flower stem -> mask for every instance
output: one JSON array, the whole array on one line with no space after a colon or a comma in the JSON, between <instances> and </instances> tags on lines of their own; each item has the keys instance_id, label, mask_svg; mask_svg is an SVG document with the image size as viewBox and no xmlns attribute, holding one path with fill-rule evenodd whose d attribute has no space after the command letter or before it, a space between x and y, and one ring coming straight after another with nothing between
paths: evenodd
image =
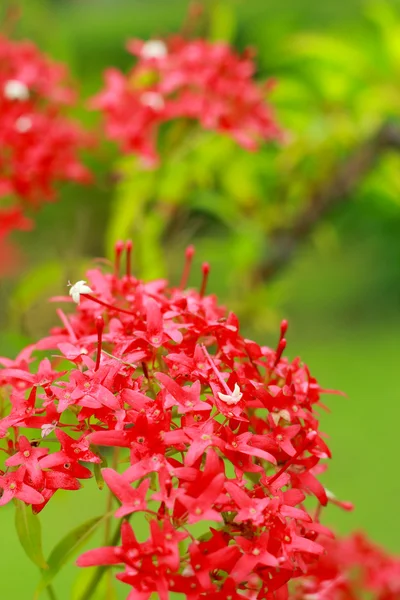
<instances>
[{"instance_id":1,"label":"flower stem","mask_svg":"<svg viewBox=\"0 0 400 600\"><path fill-rule=\"evenodd\" d=\"M100 566L95 569L93 576L83 594L79 598L79 600L89 600L95 597L95 592L104 575L107 570L111 572L111 568L104 566ZM120 523L117 529L114 534L114 535L110 541L110 546L115 546L118 542L120 538Z\"/></svg>"},{"instance_id":2,"label":"flower stem","mask_svg":"<svg viewBox=\"0 0 400 600\"><path fill-rule=\"evenodd\" d=\"M50 600L57 600L57 595L56 597L55 591L52 585L48 585L46 589L47 591L48 597L49 595Z\"/></svg>"},{"instance_id":3,"label":"flower stem","mask_svg":"<svg viewBox=\"0 0 400 600\"><path fill-rule=\"evenodd\" d=\"M112 508L113 501L114 497L112 492L109 488L106 503L106 510L107 516L105 520L104 535L104 541L105 545L108 545L110 541L111 530ZM113 451L112 462L112 469L117 470L118 463L119 459L119 448L115 447Z\"/></svg>"}]
</instances>

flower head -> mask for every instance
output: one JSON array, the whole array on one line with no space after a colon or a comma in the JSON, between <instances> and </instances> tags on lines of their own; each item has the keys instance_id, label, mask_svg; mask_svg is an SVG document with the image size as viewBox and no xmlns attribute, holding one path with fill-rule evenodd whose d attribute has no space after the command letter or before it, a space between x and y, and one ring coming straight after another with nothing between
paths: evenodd
<instances>
[{"instance_id":1,"label":"flower head","mask_svg":"<svg viewBox=\"0 0 400 600\"><path fill-rule=\"evenodd\" d=\"M219 399L229 405L235 405L240 401L243 396L237 383L236 382L233 392L230 394L224 394L218 391L218 395Z\"/></svg>"},{"instance_id":2,"label":"flower head","mask_svg":"<svg viewBox=\"0 0 400 600\"><path fill-rule=\"evenodd\" d=\"M69 294L72 298L75 303L78 304L80 303L80 295L83 294L87 294L92 293L92 289L88 286L84 280L80 280L74 284L70 287Z\"/></svg>"},{"instance_id":3,"label":"flower head","mask_svg":"<svg viewBox=\"0 0 400 600\"><path fill-rule=\"evenodd\" d=\"M93 101L93 106L104 112L106 133L110 138L119 142L124 152L135 152L148 164L155 164L157 160L156 143L161 124L180 118L195 120L203 129L216 131L228 135L247 150L254 150L264 141L279 139L281 135L269 105L265 99L265 86L258 85L254 79L255 66L249 52L239 56L229 45L220 42L212 43L202 39L190 40L175 37L166 41L154 40L147 41L133 40L128 43L128 49L137 59L136 64L126 76L114 68L105 71L105 87Z\"/></svg>"},{"instance_id":4,"label":"flower head","mask_svg":"<svg viewBox=\"0 0 400 600\"><path fill-rule=\"evenodd\" d=\"M3 220L7 222L9 231L19 228L17 223L14 227L7 216L15 211L25 212L27 207L32 206L36 209L45 202L55 198L57 182L68 180L86 183L91 180L89 173L78 157L79 148L87 146L89 139L80 127L65 115L66 107L75 102L75 94L68 83L66 68L62 65L55 63L45 56L30 42L10 40L0 34L0 205L4 196L7 198L6 207L0 210L0 263L5 261L1 249L4 245L2 240Z\"/></svg>"},{"instance_id":5,"label":"flower head","mask_svg":"<svg viewBox=\"0 0 400 600\"><path fill-rule=\"evenodd\" d=\"M330 501L318 478L321 458L329 458L329 451L319 432L317 408L322 391L299 359L292 361L282 356L282 343L273 350L241 336L237 317L219 306L215 297L206 295L204 282L199 290L169 287L165 281L142 282L131 276L118 276L124 244L117 244L115 272L105 274L95 268L71 287L70 295L77 304L85 293L85 303L67 316L60 310L61 324L50 335L24 351L23 360L7 361L0 371L0 385L11 391L10 411L0 421L8 472L0 472L1 505L16 497L33 506L34 512L42 511L58 489L78 490L81 480L93 476L86 463L93 463L97 477L120 502L115 519L134 514L149 521L149 539L139 542L127 521L121 524L121 545L92 549L79 558L78 565L121 565L116 577L132 588L131 596L147 598L153 593L166 600L170 592L184 593L188 599L217 598L242 597L245 590L254 590L254 598L272 597L267 590L279 591L279 597L287 598L288 585L308 576L322 559L329 530L317 521L321 506ZM123 460L100 472L100 447L123 448ZM322 592L324 577L315 575L315 586L299 588L303 594ZM317 497L318 512L306 509L308 493ZM48 350L50 357L35 365L35 350ZM125 244L129 274L132 244ZM188 278L190 265L187 261L183 282ZM198 536L191 525L200 526ZM60 371L59 352L64 358Z\"/></svg>"},{"instance_id":6,"label":"flower head","mask_svg":"<svg viewBox=\"0 0 400 600\"><path fill-rule=\"evenodd\" d=\"M157 59L162 58L167 55L168 51L166 44L160 40L152 40L145 42L142 46L140 53L141 57L145 59Z\"/></svg>"}]
</instances>

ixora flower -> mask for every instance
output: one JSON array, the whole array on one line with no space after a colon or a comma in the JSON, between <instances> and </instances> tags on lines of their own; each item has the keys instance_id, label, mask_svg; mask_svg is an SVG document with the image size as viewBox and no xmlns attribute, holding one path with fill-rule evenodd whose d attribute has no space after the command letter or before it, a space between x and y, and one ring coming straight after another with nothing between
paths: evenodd
<instances>
[{"instance_id":1,"label":"ixora flower","mask_svg":"<svg viewBox=\"0 0 400 600\"><path fill-rule=\"evenodd\" d=\"M2 142L0 152L0 196L15 196L37 206L46 199L51 199L54 195L54 183L64 180L88 181L89 175L77 156L78 149L88 142L86 137L77 125L63 116L63 108L75 102L75 94L67 82L67 73L64 66L53 62L45 56L30 42L15 42L0 35L0 135Z\"/></svg>"},{"instance_id":2,"label":"ixora flower","mask_svg":"<svg viewBox=\"0 0 400 600\"><path fill-rule=\"evenodd\" d=\"M168 51L166 44L160 40L151 40L144 43L141 48L140 56L145 59L157 59L165 57L167 55Z\"/></svg>"},{"instance_id":3,"label":"ixora flower","mask_svg":"<svg viewBox=\"0 0 400 600\"><path fill-rule=\"evenodd\" d=\"M62 181L74 181L85 183L90 182L90 175L79 159L78 151L89 143L89 138L78 125L64 116L65 107L75 102L75 95L67 80L67 73L64 66L53 62L45 56L30 42L10 40L0 34L0 203L5 202L5 208L0 209L0 247L4 236L14 229L26 229L30 222L26 216L14 220L9 216L25 213L28 206L37 209L43 202L54 199L57 184ZM8 232L2 224L4 220L8 226Z\"/></svg>"},{"instance_id":4,"label":"ixora flower","mask_svg":"<svg viewBox=\"0 0 400 600\"><path fill-rule=\"evenodd\" d=\"M188 249L181 285L172 288L163 280L144 283L130 273L132 243L116 244L115 268L112 274L93 269L69 290L77 309L68 315L58 309L61 324L50 335L23 350L15 360L0 357L0 391L10 402L0 421L4 466L0 473L0 506L18 498L39 514L59 489L75 490L95 472L97 481L120 503L113 516L121 539L107 539L106 546L87 551L77 559L80 567L120 565L116 577L130 587L128 598L149 599L153 593L164 600L173 592L183 594L188 600L246 598L276 600L341 600L353 597L353 568L359 560L366 572L361 584L380 600L397 599L399 563L360 540L337 542L320 520L323 506L330 502L348 509L317 480L330 453L319 430L317 411L322 390L301 360L283 357L287 324L283 321L276 349L262 346L242 336L237 317L219 306L215 297L205 294L209 266L204 267L201 290L185 289L194 250ZM139 542L129 521L133 515L148 524L148 538ZM107 466L101 452L103 448L113 448L113 467ZM120 260L125 246L128 266L124 275L119 276ZM47 350L51 359L37 357Z\"/></svg>"},{"instance_id":5,"label":"ixora flower","mask_svg":"<svg viewBox=\"0 0 400 600\"><path fill-rule=\"evenodd\" d=\"M135 152L149 165L157 163L157 136L161 124L179 118L190 119L199 123L202 128L224 133L248 150L256 150L261 142L280 139L281 134L266 98L270 84L260 85L254 79L255 68L250 51L239 56L229 45L219 42L215 44L203 39L193 40L174 37L166 41L156 40L145 41L133 40L128 43L128 50L137 58L137 62L127 75L111 67L105 73L105 88L92 100L92 105L104 113L106 133L111 139L117 141L125 152Z\"/></svg>"},{"instance_id":6,"label":"ixora flower","mask_svg":"<svg viewBox=\"0 0 400 600\"><path fill-rule=\"evenodd\" d=\"M71 286L69 293L75 303L79 304L80 300L80 295L83 294L88 294L92 293L92 289L86 284L86 281L81 280Z\"/></svg>"},{"instance_id":7,"label":"ixora flower","mask_svg":"<svg viewBox=\"0 0 400 600\"><path fill-rule=\"evenodd\" d=\"M218 391L218 395L219 399L229 405L236 405L241 399L243 395L240 391L238 384L235 384L234 390L232 393L224 394Z\"/></svg>"}]
</instances>

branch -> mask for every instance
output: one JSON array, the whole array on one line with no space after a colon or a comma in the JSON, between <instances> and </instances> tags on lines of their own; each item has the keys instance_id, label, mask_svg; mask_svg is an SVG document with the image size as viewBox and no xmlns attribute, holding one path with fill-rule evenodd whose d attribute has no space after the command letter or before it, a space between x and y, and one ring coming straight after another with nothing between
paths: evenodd
<instances>
[{"instance_id":1,"label":"branch","mask_svg":"<svg viewBox=\"0 0 400 600\"><path fill-rule=\"evenodd\" d=\"M281 228L274 231L270 235L270 244L273 251L260 266L256 274L257 281L269 280L275 277L279 271L287 265L293 257L301 243L306 240L317 224L338 205L345 202L346 198L352 193L375 166L384 151L392 149L400 150L400 127L392 124L384 124L371 138L366 141L344 162L340 164L327 183L313 194L305 209L298 214L288 229Z\"/></svg>"}]
</instances>

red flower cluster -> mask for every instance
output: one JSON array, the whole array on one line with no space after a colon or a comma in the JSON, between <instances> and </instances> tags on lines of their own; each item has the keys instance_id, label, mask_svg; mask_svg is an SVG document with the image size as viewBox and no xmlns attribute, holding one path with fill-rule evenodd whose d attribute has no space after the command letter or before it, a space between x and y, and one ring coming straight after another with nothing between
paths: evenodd
<instances>
[{"instance_id":1,"label":"red flower cluster","mask_svg":"<svg viewBox=\"0 0 400 600\"><path fill-rule=\"evenodd\" d=\"M308 577L299 579L291 596L291 600L352 600L364 598L369 598L377 600L398 600L400 596L400 559L393 557L367 539L363 533L357 533L348 538L332 540L324 540L325 553L313 567L309 568Z\"/></svg>"},{"instance_id":2,"label":"red flower cluster","mask_svg":"<svg viewBox=\"0 0 400 600\"><path fill-rule=\"evenodd\" d=\"M189 248L183 281L178 288L169 289L164 279L145 284L129 274L131 245L127 243L127 275L117 276L123 244L117 244L115 274L89 271L90 288L83 280L72 287L69 294L79 305L76 313L68 316L58 309L62 324L52 335L25 349L15 360L1 359L0 381L3 397L10 398L10 408L0 421L0 434L5 442L5 471L0 475L1 505L15 497L33 505L34 512L40 512L57 489L79 489L81 479L90 478L93 472L81 463L102 463L99 447L113 447L129 465L122 473L110 467L102 470L104 480L121 505L114 516L120 519L141 511L150 519L150 538L139 544L128 521L122 522L122 547L108 547L90 551L79 558L79 565L122 564L126 569L117 577L131 586L139 598L149 598L153 591L166 600L169 590L186 593L187 598L272 597L287 598L287 582L305 573L325 551L320 539L332 534L303 505L307 494L315 495L319 507L330 499L316 476L321 469L320 460L331 456L319 430L314 406L319 404L321 389L301 361L284 359L286 322L282 322L280 339L276 351L241 337L237 317L218 306L215 297L204 295L209 266L203 265L204 280L200 292L184 289L194 249ZM56 350L57 354L51 361L46 358L31 370L35 351Z\"/></svg>"},{"instance_id":3,"label":"red flower cluster","mask_svg":"<svg viewBox=\"0 0 400 600\"><path fill-rule=\"evenodd\" d=\"M108 69L105 74L105 88L94 100L93 105L105 113L107 135L120 143L124 151L137 153L150 164L157 162L156 144L159 127L164 122L179 118L192 119L199 122L202 128L223 132L229 135L244 147L250 150L256 149L261 141L280 138L280 134L270 107L264 99L270 84L261 87L253 79L255 67L249 50L242 57L238 55L225 43L212 43L201 39L190 41L175 37L166 42L155 40L145 42L134 40L128 43L128 50L139 59L127 76L115 69Z\"/></svg>"},{"instance_id":4,"label":"red flower cluster","mask_svg":"<svg viewBox=\"0 0 400 600\"><path fill-rule=\"evenodd\" d=\"M190 246L181 286L169 289L164 279L144 284L130 274L132 244L126 243L127 274L118 276L123 243L116 246L115 273L106 275L96 269L88 272L89 285L83 280L71 287L70 295L79 305L76 313L68 315L58 308L62 326L53 330L51 335L22 351L15 360L1 358L0 382L3 405L0 432L6 457L0 476L0 506L18 497L39 513L58 489L79 490L80 480L92 477L90 462L118 501L115 517L120 520L121 544L88 551L78 559L79 566L118 565L125 567L116 576L132 588L129 598L148 599L154 592L166 600L170 591L185 594L188 599L206 598L226 600L245 598L286 600L289 596L296 600L349 600L355 598L350 573L354 564L363 564L362 581L381 600L394 600L398 591L398 564L358 538L348 542L332 542L332 533L319 522L320 509L330 501L349 509L322 486L317 477L330 453L319 430L315 409L320 403L321 388L298 358L292 361L283 357L287 322L282 322L280 339L275 350L241 337L237 317L218 306L215 297L204 295L209 267L204 264L201 291L184 290L194 252ZM139 543L129 520L135 512L147 516L149 538ZM102 468L101 446L114 448L113 468ZM47 357L31 368L37 351L55 351L51 362ZM312 512L304 506L307 494L316 497L316 510Z\"/></svg>"},{"instance_id":5,"label":"red flower cluster","mask_svg":"<svg viewBox=\"0 0 400 600\"><path fill-rule=\"evenodd\" d=\"M77 157L77 151L85 141L85 136L79 127L62 116L62 107L74 102L74 93L65 83L66 73L65 67L52 62L40 53L38 49L30 42L15 42L0 36L0 198L8 196L17 197L26 203L36 206L45 199L53 198L53 184L60 180L88 181L89 174ZM5 223L9 225L9 230L20 227L9 216L20 209L7 209L0 211L0 220L1 224L0 237L5 235Z\"/></svg>"}]
</instances>

